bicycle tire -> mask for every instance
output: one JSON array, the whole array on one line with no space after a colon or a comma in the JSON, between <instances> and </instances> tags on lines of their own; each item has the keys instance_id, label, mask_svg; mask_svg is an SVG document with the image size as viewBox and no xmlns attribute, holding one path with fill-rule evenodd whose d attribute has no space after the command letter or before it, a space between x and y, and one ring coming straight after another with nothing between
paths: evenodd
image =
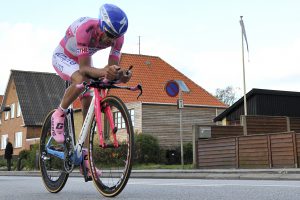
<instances>
[{"instance_id":1,"label":"bicycle tire","mask_svg":"<svg viewBox=\"0 0 300 200\"><path fill-rule=\"evenodd\" d=\"M103 148L99 147L99 142L95 118L93 119L89 136L89 143L88 154L90 167L94 184L99 192L106 197L113 197L119 194L125 187L129 179L132 167L133 159L134 137L134 133L131 118L128 110L124 103L118 97L112 96L107 96L101 101L102 115L102 125L106 144L110 144L110 148ZM118 139L120 145L117 149L113 145L110 128L104 111L105 106L110 106L113 113L119 112L124 120L123 124L126 129L119 129L116 133L117 141ZM100 177L97 172L98 168L102 170ZM116 120L114 120L115 126L120 126L120 124L116 124Z\"/></svg>"},{"instance_id":2,"label":"bicycle tire","mask_svg":"<svg viewBox=\"0 0 300 200\"><path fill-rule=\"evenodd\" d=\"M46 147L46 145L51 135L51 117L54 111L53 109L47 116L44 122L42 129L40 140L40 150L39 161L41 174L43 182L47 190L52 193L57 193L62 190L64 186L67 181L69 174L64 171L63 160L60 159L50 155L51 154L47 154ZM56 145L55 141L54 140L50 142L52 143L54 147ZM65 122L65 127L67 127L67 123L66 125L67 119Z\"/></svg>"}]
</instances>

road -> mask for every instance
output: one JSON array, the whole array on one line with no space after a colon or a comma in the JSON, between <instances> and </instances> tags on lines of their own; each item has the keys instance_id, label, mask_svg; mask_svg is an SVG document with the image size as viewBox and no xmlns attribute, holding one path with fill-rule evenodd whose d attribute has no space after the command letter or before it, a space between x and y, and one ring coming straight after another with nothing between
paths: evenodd
<instances>
[{"instance_id":1,"label":"road","mask_svg":"<svg viewBox=\"0 0 300 200\"><path fill-rule=\"evenodd\" d=\"M283 200L296 200L300 199L300 181L278 181L248 180L220 180L186 179L130 179L127 186L121 194L114 199L120 200L168 200L166 199L179 200L189 199L198 200ZM85 200L106 199L97 192L92 182L85 183L82 178L70 177L64 189L59 194L52 194L46 191L40 177L0 176L0 200L51 200L55 199L74 200Z\"/></svg>"}]
</instances>

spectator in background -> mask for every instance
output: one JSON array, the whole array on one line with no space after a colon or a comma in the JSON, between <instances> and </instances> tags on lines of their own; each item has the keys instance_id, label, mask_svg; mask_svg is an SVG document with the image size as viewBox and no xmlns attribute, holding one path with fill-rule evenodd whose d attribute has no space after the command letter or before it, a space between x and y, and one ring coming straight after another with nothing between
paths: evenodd
<instances>
[{"instance_id":1,"label":"spectator in background","mask_svg":"<svg viewBox=\"0 0 300 200\"><path fill-rule=\"evenodd\" d=\"M9 138L7 138L7 143L6 145L4 158L7 160L7 168L9 172L11 169L11 162L13 151L13 147L11 142L9 142Z\"/></svg>"}]
</instances>

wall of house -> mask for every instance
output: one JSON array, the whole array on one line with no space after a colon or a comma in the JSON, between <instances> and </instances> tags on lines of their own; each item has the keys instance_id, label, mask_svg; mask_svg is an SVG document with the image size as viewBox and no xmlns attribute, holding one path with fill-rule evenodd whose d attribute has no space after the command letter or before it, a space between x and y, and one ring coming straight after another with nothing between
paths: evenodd
<instances>
[{"instance_id":1,"label":"wall of house","mask_svg":"<svg viewBox=\"0 0 300 200\"><path fill-rule=\"evenodd\" d=\"M14 118L11 118L11 112L9 112L9 115L7 120L5 120L5 113L1 113L0 137L0 141L2 137L2 135L8 134L9 139L12 144L13 144L14 150L14 155L18 155L20 151L26 148L26 138L27 128L23 126L24 124L22 114L20 115L22 116L17 117L17 107L19 102L18 99L14 82L12 81L10 85L9 84L7 88L6 99L5 105L8 106L12 105L14 102L15 106L14 113ZM17 133L18 132L22 132L22 146L17 148L15 146L16 143L15 138L15 133ZM4 155L4 151L2 148L0 151L0 155Z\"/></svg>"},{"instance_id":2,"label":"wall of house","mask_svg":"<svg viewBox=\"0 0 300 200\"><path fill-rule=\"evenodd\" d=\"M142 104L142 133L150 134L158 138L159 143L161 147L168 149L173 149L180 146L180 112L176 105L164 105L146 104ZM182 110L182 124L183 142L192 142L192 126L196 124L214 125L213 120L217 115L224 110L219 108L218 109L210 107L197 107L185 106Z\"/></svg>"},{"instance_id":3,"label":"wall of house","mask_svg":"<svg viewBox=\"0 0 300 200\"><path fill-rule=\"evenodd\" d=\"M26 137L25 141L25 149L29 150L31 146L31 145L38 144L39 144L40 140L41 133L42 127L40 126L36 127L27 127L26 132L27 139Z\"/></svg>"},{"instance_id":4,"label":"wall of house","mask_svg":"<svg viewBox=\"0 0 300 200\"><path fill-rule=\"evenodd\" d=\"M126 103L127 108L130 109L134 109L134 129L135 133L140 133L142 129L141 105L141 102L132 102L130 103ZM74 123L75 129L76 137L77 139L79 135L81 130L83 121L82 116L82 114L81 110L77 110L79 111L74 112Z\"/></svg>"},{"instance_id":5,"label":"wall of house","mask_svg":"<svg viewBox=\"0 0 300 200\"><path fill-rule=\"evenodd\" d=\"M141 133L142 131L142 106L141 102L132 102L130 103L126 103L127 108L130 109L134 109L134 124L133 128L136 134L137 133Z\"/></svg>"}]
</instances>

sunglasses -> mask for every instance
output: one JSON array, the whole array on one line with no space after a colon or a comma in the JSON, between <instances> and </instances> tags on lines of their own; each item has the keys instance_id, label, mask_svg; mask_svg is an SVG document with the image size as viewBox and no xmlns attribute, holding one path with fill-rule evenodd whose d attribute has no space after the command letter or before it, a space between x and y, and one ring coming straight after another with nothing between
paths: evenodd
<instances>
[{"instance_id":1,"label":"sunglasses","mask_svg":"<svg viewBox=\"0 0 300 200\"><path fill-rule=\"evenodd\" d=\"M118 37L112 34L107 31L104 31L107 37L111 39L117 39Z\"/></svg>"}]
</instances>

